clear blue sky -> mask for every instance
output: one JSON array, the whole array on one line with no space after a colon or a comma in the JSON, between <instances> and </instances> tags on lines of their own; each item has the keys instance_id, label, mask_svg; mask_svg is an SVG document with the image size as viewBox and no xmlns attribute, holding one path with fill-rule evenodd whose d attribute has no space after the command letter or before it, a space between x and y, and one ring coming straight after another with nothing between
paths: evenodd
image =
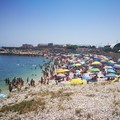
<instances>
[{"instance_id":1,"label":"clear blue sky","mask_svg":"<svg viewBox=\"0 0 120 120\"><path fill-rule=\"evenodd\" d=\"M20 46L25 43L27 43L32 44L36 46L39 43L43 43L48 44L46 43L63 44L84 44L89 45L87 44L94 45L103 45L116 43L117 39L120 43L120 0L0 0L0 46Z\"/></svg>"}]
</instances>

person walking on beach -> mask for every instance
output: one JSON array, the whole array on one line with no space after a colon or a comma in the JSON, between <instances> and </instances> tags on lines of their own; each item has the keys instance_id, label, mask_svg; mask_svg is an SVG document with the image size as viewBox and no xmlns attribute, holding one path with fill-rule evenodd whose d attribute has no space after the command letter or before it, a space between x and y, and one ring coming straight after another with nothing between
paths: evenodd
<instances>
[{"instance_id":1,"label":"person walking on beach","mask_svg":"<svg viewBox=\"0 0 120 120\"><path fill-rule=\"evenodd\" d=\"M13 88L11 83L9 83L9 90L11 93Z\"/></svg>"},{"instance_id":2,"label":"person walking on beach","mask_svg":"<svg viewBox=\"0 0 120 120\"><path fill-rule=\"evenodd\" d=\"M58 82L58 78L56 74L54 77L56 84L57 86Z\"/></svg>"},{"instance_id":3,"label":"person walking on beach","mask_svg":"<svg viewBox=\"0 0 120 120\"><path fill-rule=\"evenodd\" d=\"M42 76L41 78L41 82L40 80L41 84L42 85L44 81Z\"/></svg>"},{"instance_id":4,"label":"person walking on beach","mask_svg":"<svg viewBox=\"0 0 120 120\"><path fill-rule=\"evenodd\" d=\"M47 84L49 84L49 77L47 77L46 85Z\"/></svg>"},{"instance_id":5,"label":"person walking on beach","mask_svg":"<svg viewBox=\"0 0 120 120\"><path fill-rule=\"evenodd\" d=\"M2 92L1 88L0 90L0 94Z\"/></svg>"},{"instance_id":6,"label":"person walking on beach","mask_svg":"<svg viewBox=\"0 0 120 120\"><path fill-rule=\"evenodd\" d=\"M33 85L31 86L35 87L35 80L33 80Z\"/></svg>"},{"instance_id":7,"label":"person walking on beach","mask_svg":"<svg viewBox=\"0 0 120 120\"><path fill-rule=\"evenodd\" d=\"M29 81L29 76L27 79L27 84Z\"/></svg>"}]
</instances>

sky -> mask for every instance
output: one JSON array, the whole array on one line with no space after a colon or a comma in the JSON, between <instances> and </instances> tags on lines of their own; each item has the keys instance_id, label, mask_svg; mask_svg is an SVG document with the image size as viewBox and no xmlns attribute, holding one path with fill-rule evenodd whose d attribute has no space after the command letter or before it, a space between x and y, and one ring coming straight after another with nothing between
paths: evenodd
<instances>
[{"instance_id":1,"label":"sky","mask_svg":"<svg viewBox=\"0 0 120 120\"><path fill-rule=\"evenodd\" d=\"M120 0L0 0L0 46L20 46L25 43L32 44L35 46L40 43L43 44L51 43L56 44L63 44L86 45L91 45L102 46L110 44L114 44L118 42L120 42Z\"/></svg>"}]
</instances>

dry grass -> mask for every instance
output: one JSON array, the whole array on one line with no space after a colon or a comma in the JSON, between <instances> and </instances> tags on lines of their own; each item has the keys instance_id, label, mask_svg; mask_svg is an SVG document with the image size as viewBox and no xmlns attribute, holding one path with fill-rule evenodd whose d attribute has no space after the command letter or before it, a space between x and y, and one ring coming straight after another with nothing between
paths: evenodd
<instances>
[{"instance_id":1,"label":"dry grass","mask_svg":"<svg viewBox=\"0 0 120 120\"><path fill-rule=\"evenodd\" d=\"M80 114L82 110L80 108L76 108L78 109L75 109L75 113L76 115Z\"/></svg>"},{"instance_id":2,"label":"dry grass","mask_svg":"<svg viewBox=\"0 0 120 120\"><path fill-rule=\"evenodd\" d=\"M120 100L116 99L118 100L114 99L113 104L112 116L113 115L118 116L120 116Z\"/></svg>"},{"instance_id":3,"label":"dry grass","mask_svg":"<svg viewBox=\"0 0 120 120\"><path fill-rule=\"evenodd\" d=\"M53 91L49 92L50 95L52 99L55 98L60 98L64 100L64 99L68 99L69 101L70 96L74 93L70 92L65 92L65 90L63 89L61 89L57 91Z\"/></svg>"},{"instance_id":4,"label":"dry grass","mask_svg":"<svg viewBox=\"0 0 120 120\"><path fill-rule=\"evenodd\" d=\"M68 100L72 99L69 97L74 93L70 92L65 92L63 88L60 89L56 91L51 91L47 90L41 91L37 93L31 93L32 97L33 95L35 99L24 101L21 102L13 105L7 106L3 106L0 110L0 112L10 112L8 111L14 112L18 112L20 114L26 113L32 111L37 111L39 109L43 109L41 110L45 109L45 105L46 105L45 99L47 100L49 98L56 99L54 98L60 99L58 100L62 103L64 100ZM60 109L64 109L64 105L61 104L59 107Z\"/></svg>"},{"instance_id":5,"label":"dry grass","mask_svg":"<svg viewBox=\"0 0 120 120\"><path fill-rule=\"evenodd\" d=\"M120 100L114 100L113 102L114 106L120 106Z\"/></svg>"},{"instance_id":6,"label":"dry grass","mask_svg":"<svg viewBox=\"0 0 120 120\"><path fill-rule=\"evenodd\" d=\"M117 89L117 92L120 92L120 89Z\"/></svg>"},{"instance_id":7,"label":"dry grass","mask_svg":"<svg viewBox=\"0 0 120 120\"><path fill-rule=\"evenodd\" d=\"M91 118L93 115L91 113L87 113L87 120Z\"/></svg>"},{"instance_id":8,"label":"dry grass","mask_svg":"<svg viewBox=\"0 0 120 120\"><path fill-rule=\"evenodd\" d=\"M101 82L100 85L108 85L112 83L109 81L107 82Z\"/></svg>"},{"instance_id":9,"label":"dry grass","mask_svg":"<svg viewBox=\"0 0 120 120\"><path fill-rule=\"evenodd\" d=\"M94 94L86 94L86 96L90 97L94 97L96 95Z\"/></svg>"},{"instance_id":10,"label":"dry grass","mask_svg":"<svg viewBox=\"0 0 120 120\"><path fill-rule=\"evenodd\" d=\"M27 101L23 101L19 103L9 106L3 106L0 110L0 112L7 112L11 111L14 112L18 112L20 114L26 113L31 111L35 111L39 108L41 108L43 110L45 107L45 100L41 98L42 99L33 100L35 99Z\"/></svg>"},{"instance_id":11,"label":"dry grass","mask_svg":"<svg viewBox=\"0 0 120 120\"><path fill-rule=\"evenodd\" d=\"M67 108L63 105L65 104L59 103L58 105L58 109L61 110L65 110Z\"/></svg>"}]
</instances>

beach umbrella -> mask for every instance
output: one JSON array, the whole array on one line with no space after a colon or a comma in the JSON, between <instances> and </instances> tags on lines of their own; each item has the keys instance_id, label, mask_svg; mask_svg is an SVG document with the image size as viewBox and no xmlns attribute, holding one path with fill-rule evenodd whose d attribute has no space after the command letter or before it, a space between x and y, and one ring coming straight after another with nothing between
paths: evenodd
<instances>
[{"instance_id":1,"label":"beach umbrella","mask_svg":"<svg viewBox=\"0 0 120 120\"><path fill-rule=\"evenodd\" d=\"M111 66L104 66L104 69L113 69L113 67Z\"/></svg>"},{"instance_id":2,"label":"beach umbrella","mask_svg":"<svg viewBox=\"0 0 120 120\"><path fill-rule=\"evenodd\" d=\"M77 70L74 72L79 73L80 73L80 70Z\"/></svg>"},{"instance_id":3,"label":"beach umbrella","mask_svg":"<svg viewBox=\"0 0 120 120\"><path fill-rule=\"evenodd\" d=\"M97 68L92 68L88 71L91 72L99 72L101 71Z\"/></svg>"},{"instance_id":4,"label":"beach umbrella","mask_svg":"<svg viewBox=\"0 0 120 120\"><path fill-rule=\"evenodd\" d=\"M76 63L75 66L81 66L81 64L80 63Z\"/></svg>"},{"instance_id":5,"label":"beach umbrella","mask_svg":"<svg viewBox=\"0 0 120 120\"><path fill-rule=\"evenodd\" d=\"M59 74L60 73L64 73L64 69L58 69L56 72Z\"/></svg>"},{"instance_id":6,"label":"beach umbrella","mask_svg":"<svg viewBox=\"0 0 120 120\"><path fill-rule=\"evenodd\" d=\"M120 64L120 61L118 61L117 64Z\"/></svg>"},{"instance_id":7,"label":"beach umbrella","mask_svg":"<svg viewBox=\"0 0 120 120\"><path fill-rule=\"evenodd\" d=\"M87 75L83 75L82 78L83 79L87 80L91 80L92 78L92 77L86 74Z\"/></svg>"},{"instance_id":8,"label":"beach umbrella","mask_svg":"<svg viewBox=\"0 0 120 120\"><path fill-rule=\"evenodd\" d=\"M75 54L76 57L79 57L81 55L79 54Z\"/></svg>"},{"instance_id":9,"label":"beach umbrella","mask_svg":"<svg viewBox=\"0 0 120 120\"><path fill-rule=\"evenodd\" d=\"M102 64L98 61L96 61L91 64L93 65L98 65Z\"/></svg>"},{"instance_id":10,"label":"beach umbrella","mask_svg":"<svg viewBox=\"0 0 120 120\"><path fill-rule=\"evenodd\" d=\"M112 80L112 82L120 82L120 78L114 78L116 79Z\"/></svg>"},{"instance_id":11,"label":"beach umbrella","mask_svg":"<svg viewBox=\"0 0 120 120\"><path fill-rule=\"evenodd\" d=\"M108 62L112 63L116 63L112 60L108 61Z\"/></svg>"},{"instance_id":12,"label":"beach umbrella","mask_svg":"<svg viewBox=\"0 0 120 120\"><path fill-rule=\"evenodd\" d=\"M68 81L62 81L58 84L65 85L70 85L70 82Z\"/></svg>"},{"instance_id":13,"label":"beach umbrella","mask_svg":"<svg viewBox=\"0 0 120 120\"><path fill-rule=\"evenodd\" d=\"M120 62L120 58L119 57L118 62Z\"/></svg>"},{"instance_id":14,"label":"beach umbrella","mask_svg":"<svg viewBox=\"0 0 120 120\"><path fill-rule=\"evenodd\" d=\"M115 64L113 67L113 68L118 69L120 69L120 65Z\"/></svg>"},{"instance_id":15,"label":"beach umbrella","mask_svg":"<svg viewBox=\"0 0 120 120\"><path fill-rule=\"evenodd\" d=\"M64 78L65 76L66 78L66 75L62 73L60 73L56 76Z\"/></svg>"},{"instance_id":16,"label":"beach umbrella","mask_svg":"<svg viewBox=\"0 0 120 120\"><path fill-rule=\"evenodd\" d=\"M85 61L82 61L79 63L84 64L85 64Z\"/></svg>"},{"instance_id":17,"label":"beach umbrella","mask_svg":"<svg viewBox=\"0 0 120 120\"><path fill-rule=\"evenodd\" d=\"M87 82L82 80L83 79L77 78L73 79L70 81L71 86L72 85L78 85L83 84L87 84Z\"/></svg>"},{"instance_id":18,"label":"beach umbrella","mask_svg":"<svg viewBox=\"0 0 120 120\"><path fill-rule=\"evenodd\" d=\"M105 63L107 61L102 59L101 62L101 63Z\"/></svg>"},{"instance_id":19,"label":"beach umbrella","mask_svg":"<svg viewBox=\"0 0 120 120\"><path fill-rule=\"evenodd\" d=\"M116 77L116 78L120 78L120 75L119 75L117 76Z\"/></svg>"},{"instance_id":20,"label":"beach umbrella","mask_svg":"<svg viewBox=\"0 0 120 120\"><path fill-rule=\"evenodd\" d=\"M102 58L97 58L93 61L100 61L101 59Z\"/></svg>"},{"instance_id":21,"label":"beach umbrella","mask_svg":"<svg viewBox=\"0 0 120 120\"><path fill-rule=\"evenodd\" d=\"M106 77L111 77L115 78L117 75L113 73L108 73L110 74L106 74Z\"/></svg>"},{"instance_id":22,"label":"beach umbrella","mask_svg":"<svg viewBox=\"0 0 120 120\"><path fill-rule=\"evenodd\" d=\"M59 69L55 72L57 72L57 74L66 72L70 71L67 69Z\"/></svg>"},{"instance_id":23,"label":"beach umbrella","mask_svg":"<svg viewBox=\"0 0 120 120\"><path fill-rule=\"evenodd\" d=\"M77 64L73 64L70 66L75 67L81 66L81 64L79 63L75 63Z\"/></svg>"},{"instance_id":24,"label":"beach umbrella","mask_svg":"<svg viewBox=\"0 0 120 120\"><path fill-rule=\"evenodd\" d=\"M116 71L112 69L107 69L107 72L110 73L116 73Z\"/></svg>"},{"instance_id":25,"label":"beach umbrella","mask_svg":"<svg viewBox=\"0 0 120 120\"><path fill-rule=\"evenodd\" d=\"M64 69L64 72L69 72L69 70L68 69Z\"/></svg>"},{"instance_id":26,"label":"beach umbrella","mask_svg":"<svg viewBox=\"0 0 120 120\"><path fill-rule=\"evenodd\" d=\"M107 65L108 64L112 66L116 63L112 60L107 61Z\"/></svg>"}]
</instances>

